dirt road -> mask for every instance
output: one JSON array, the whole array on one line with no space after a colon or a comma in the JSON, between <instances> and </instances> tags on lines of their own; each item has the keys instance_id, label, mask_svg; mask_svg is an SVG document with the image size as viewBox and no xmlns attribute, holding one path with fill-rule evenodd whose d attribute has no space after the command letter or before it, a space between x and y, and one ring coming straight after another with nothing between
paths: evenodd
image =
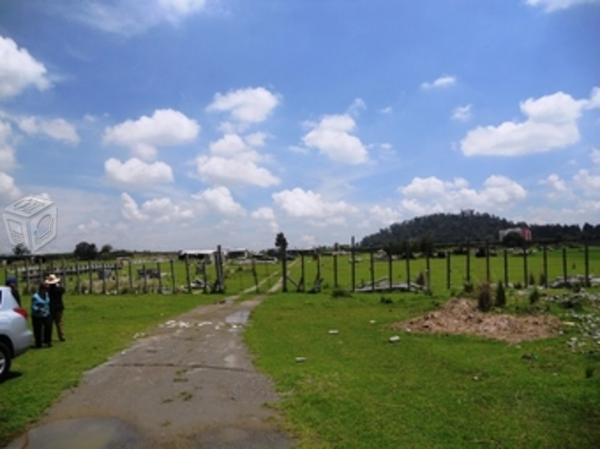
<instances>
[{"instance_id":1,"label":"dirt road","mask_svg":"<svg viewBox=\"0 0 600 449\"><path fill-rule=\"evenodd\" d=\"M9 445L6 449L81 449L149 449L175 448L244 449L287 449L293 447L292 440L278 430L276 412L264 405L278 400L269 380L255 370L241 336L252 309L260 303L261 296L252 300L239 303L230 300L225 303L200 307L175 319L164 323L150 335L138 339L135 344L106 363L87 373L79 386L63 395L36 427Z\"/></svg>"}]
</instances>

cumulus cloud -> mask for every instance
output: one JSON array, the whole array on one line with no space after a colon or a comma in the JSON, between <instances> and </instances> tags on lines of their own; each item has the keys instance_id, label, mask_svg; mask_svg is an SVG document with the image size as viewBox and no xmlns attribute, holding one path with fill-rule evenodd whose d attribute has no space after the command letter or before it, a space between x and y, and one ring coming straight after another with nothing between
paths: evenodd
<instances>
[{"instance_id":1,"label":"cumulus cloud","mask_svg":"<svg viewBox=\"0 0 600 449\"><path fill-rule=\"evenodd\" d=\"M297 218L304 218L319 219L337 217L348 214L355 213L357 209L343 201L327 201L321 197L321 195L310 190L306 191L300 188L295 188L291 190L284 190L273 194L272 197L276 205L286 212L287 215Z\"/></svg>"},{"instance_id":2,"label":"cumulus cloud","mask_svg":"<svg viewBox=\"0 0 600 449\"><path fill-rule=\"evenodd\" d=\"M126 193L121 193L121 213L124 218L129 221L144 221L148 219L146 215L141 212L137 203L130 195Z\"/></svg>"},{"instance_id":3,"label":"cumulus cloud","mask_svg":"<svg viewBox=\"0 0 600 449\"><path fill-rule=\"evenodd\" d=\"M416 177L407 185L399 189L403 197L401 204L406 211L418 215L439 212L450 212L464 209L497 210L515 204L526 197L527 192L521 185L507 177L496 175L492 175L485 180L482 189L477 190L470 187L468 181L463 178L456 178L451 181L445 181L435 177L420 178Z\"/></svg>"},{"instance_id":4,"label":"cumulus cloud","mask_svg":"<svg viewBox=\"0 0 600 449\"><path fill-rule=\"evenodd\" d=\"M41 91L48 89L51 85L47 75L47 71L44 65L33 58L26 49L18 47L16 43L11 39L0 36L0 70L0 99L16 96L30 86L34 87Z\"/></svg>"},{"instance_id":5,"label":"cumulus cloud","mask_svg":"<svg viewBox=\"0 0 600 449\"><path fill-rule=\"evenodd\" d=\"M253 124L262 122L266 120L273 110L279 103L279 99L277 95L262 87L247 88L230 91L224 94L218 92L215 96L212 103L207 107L207 111L212 112L224 112L229 114L231 119L244 124Z\"/></svg>"},{"instance_id":6,"label":"cumulus cloud","mask_svg":"<svg viewBox=\"0 0 600 449\"><path fill-rule=\"evenodd\" d=\"M358 97L357 98L356 97L348 108L347 113L353 116L358 116L361 112L367 108L365 101L362 98Z\"/></svg>"},{"instance_id":7,"label":"cumulus cloud","mask_svg":"<svg viewBox=\"0 0 600 449\"><path fill-rule=\"evenodd\" d=\"M534 153L541 153L568 146L578 142L580 138L577 122L584 109L592 109L600 106L596 104L596 88L589 99L577 100L567 94L560 92L534 99L530 98L520 104L521 112L528 118L521 122L506 121L497 126L478 127L468 132L461 142L461 151L467 156L481 155L496 156L517 156Z\"/></svg>"},{"instance_id":8,"label":"cumulus cloud","mask_svg":"<svg viewBox=\"0 0 600 449\"><path fill-rule=\"evenodd\" d=\"M226 216L240 216L245 215L245 210L240 204L235 201L229 189L223 186L216 187L207 189L193 196L193 198L203 203L206 207Z\"/></svg>"},{"instance_id":9,"label":"cumulus cloud","mask_svg":"<svg viewBox=\"0 0 600 449\"><path fill-rule=\"evenodd\" d=\"M559 175L555 174L550 174L546 179L542 180L541 184L549 186L552 189L557 192L567 192L567 187L566 183Z\"/></svg>"},{"instance_id":10,"label":"cumulus cloud","mask_svg":"<svg viewBox=\"0 0 600 449\"><path fill-rule=\"evenodd\" d=\"M534 7L538 7L542 8L546 12L553 12L570 8L576 6L586 4L600 4L600 0L526 0L527 4Z\"/></svg>"},{"instance_id":11,"label":"cumulus cloud","mask_svg":"<svg viewBox=\"0 0 600 449\"><path fill-rule=\"evenodd\" d=\"M4 202L3 200L9 200L16 199L21 194L20 191L16 185L14 179L6 173L0 172L0 203Z\"/></svg>"},{"instance_id":12,"label":"cumulus cloud","mask_svg":"<svg viewBox=\"0 0 600 449\"><path fill-rule=\"evenodd\" d=\"M147 163L135 158L130 159L126 162L122 162L114 158L105 161L105 173L108 179L113 182L119 184L144 187L173 182L173 175L171 167L166 163L159 161L152 163Z\"/></svg>"},{"instance_id":13,"label":"cumulus cloud","mask_svg":"<svg viewBox=\"0 0 600 449\"><path fill-rule=\"evenodd\" d=\"M257 209L250 214L253 219L264 221L268 223L270 227L272 232L278 232L279 226L276 220L275 214L272 208L266 207L262 207Z\"/></svg>"},{"instance_id":14,"label":"cumulus cloud","mask_svg":"<svg viewBox=\"0 0 600 449\"><path fill-rule=\"evenodd\" d=\"M103 143L108 144L113 144L129 148L136 156L150 161L156 157L158 147L175 146L191 142L197 137L200 131L200 127L196 121L189 118L182 113L172 109L159 109L154 111L152 116L143 116L135 120L127 120L115 126L106 128L103 137Z\"/></svg>"},{"instance_id":15,"label":"cumulus cloud","mask_svg":"<svg viewBox=\"0 0 600 449\"><path fill-rule=\"evenodd\" d=\"M45 119L33 116L28 116L26 117L16 117L15 119L17 124L22 131L29 135L34 135L41 134L56 140L64 142L69 144L76 145L81 141L74 125L61 118L49 119Z\"/></svg>"},{"instance_id":16,"label":"cumulus cloud","mask_svg":"<svg viewBox=\"0 0 600 449\"><path fill-rule=\"evenodd\" d=\"M328 115L322 118L320 122L315 124L311 124L312 129L303 137L303 142L307 147L316 149L334 161L354 165L361 164L368 161L368 153L365 147L359 138L353 134L356 124L353 118L347 114L341 115Z\"/></svg>"},{"instance_id":17,"label":"cumulus cloud","mask_svg":"<svg viewBox=\"0 0 600 449\"><path fill-rule=\"evenodd\" d=\"M452 112L452 114L451 118L456 121L465 122L469 121L471 118L472 114L471 110L472 106L473 105L469 104L468 105L456 107Z\"/></svg>"},{"instance_id":18,"label":"cumulus cloud","mask_svg":"<svg viewBox=\"0 0 600 449\"><path fill-rule=\"evenodd\" d=\"M443 89L451 87L456 84L457 80L455 76L448 75L444 75L430 82L423 82L420 87L424 90Z\"/></svg>"},{"instance_id":19,"label":"cumulus cloud","mask_svg":"<svg viewBox=\"0 0 600 449\"><path fill-rule=\"evenodd\" d=\"M594 165L600 165L600 149L592 149L591 153L590 151L590 156L591 160Z\"/></svg>"},{"instance_id":20,"label":"cumulus cloud","mask_svg":"<svg viewBox=\"0 0 600 449\"><path fill-rule=\"evenodd\" d=\"M183 205L175 204L169 197L161 197L159 198L154 198L144 202L142 205L141 210L144 215L149 217L158 223L177 222L193 218L195 214L191 207Z\"/></svg>"},{"instance_id":21,"label":"cumulus cloud","mask_svg":"<svg viewBox=\"0 0 600 449\"><path fill-rule=\"evenodd\" d=\"M399 222L402 220L403 215L401 211L395 208L378 205L376 205L369 208L369 215L370 221L386 226Z\"/></svg>"},{"instance_id":22,"label":"cumulus cloud","mask_svg":"<svg viewBox=\"0 0 600 449\"><path fill-rule=\"evenodd\" d=\"M130 36L141 33L162 23L168 23L176 25L187 17L200 12L206 8L206 0L149 0L142 2L134 0L115 0L110 2L98 0L76 1L64 2L58 5L53 5L53 9L69 18L101 31L126 36Z\"/></svg>"},{"instance_id":23,"label":"cumulus cloud","mask_svg":"<svg viewBox=\"0 0 600 449\"><path fill-rule=\"evenodd\" d=\"M589 171L585 169L581 169L574 175L573 180L574 184L582 190L585 195L592 196L600 196L600 174L594 174Z\"/></svg>"},{"instance_id":24,"label":"cumulus cloud","mask_svg":"<svg viewBox=\"0 0 600 449\"><path fill-rule=\"evenodd\" d=\"M10 124L0 121L0 167L5 171L9 171L13 169L16 165L16 159L15 152L14 148L10 144L10 142L12 131Z\"/></svg>"},{"instance_id":25,"label":"cumulus cloud","mask_svg":"<svg viewBox=\"0 0 600 449\"><path fill-rule=\"evenodd\" d=\"M227 134L209 145L210 155L200 155L196 160L196 171L204 181L221 185L238 185L243 184L267 187L279 184L280 180L267 169L258 165L261 160L260 154L249 145L250 142L259 143L263 136L242 139L238 134Z\"/></svg>"}]
</instances>

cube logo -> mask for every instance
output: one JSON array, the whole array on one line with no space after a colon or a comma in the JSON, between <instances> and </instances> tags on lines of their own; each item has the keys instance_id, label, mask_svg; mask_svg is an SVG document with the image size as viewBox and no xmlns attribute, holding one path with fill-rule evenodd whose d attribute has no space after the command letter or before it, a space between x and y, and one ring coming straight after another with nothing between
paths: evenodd
<instances>
[{"instance_id":1,"label":"cube logo","mask_svg":"<svg viewBox=\"0 0 600 449\"><path fill-rule=\"evenodd\" d=\"M29 196L21 199L6 207L3 214L3 219L10 243L14 246L22 244L26 246L33 254L52 241L57 236L57 208L53 202L48 199L40 197Z\"/></svg>"}]
</instances>

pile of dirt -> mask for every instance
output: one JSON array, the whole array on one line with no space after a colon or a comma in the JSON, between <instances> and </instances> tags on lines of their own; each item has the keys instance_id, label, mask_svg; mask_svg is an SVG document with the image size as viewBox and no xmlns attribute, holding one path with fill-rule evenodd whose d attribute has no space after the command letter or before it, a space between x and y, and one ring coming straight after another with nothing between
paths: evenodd
<instances>
[{"instance_id":1,"label":"pile of dirt","mask_svg":"<svg viewBox=\"0 0 600 449\"><path fill-rule=\"evenodd\" d=\"M422 317L402 322L397 322L392 325L394 329L412 332L442 333L475 335L515 343L525 341L551 337L557 335L561 326L561 322L557 317L546 315L515 316L506 314L488 313L483 313L479 311L474 301L462 298L458 298L448 301L441 309L428 313Z\"/></svg>"}]
</instances>

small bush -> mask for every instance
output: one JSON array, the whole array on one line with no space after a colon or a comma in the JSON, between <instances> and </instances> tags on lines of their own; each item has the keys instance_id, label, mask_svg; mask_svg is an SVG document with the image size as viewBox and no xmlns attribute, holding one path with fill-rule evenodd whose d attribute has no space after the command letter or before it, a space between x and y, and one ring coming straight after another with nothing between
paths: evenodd
<instances>
[{"instance_id":1,"label":"small bush","mask_svg":"<svg viewBox=\"0 0 600 449\"><path fill-rule=\"evenodd\" d=\"M482 284L479 288L478 297L477 295L478 303L478 307L480 311L485 312L490 311L493 305L493 301L491 291L489 284Z\"/></svg>"},{"instance_id":2,"label":"small bush","mask_svg":"<svg viewBox=\"0 0 600 449\"><path fill-rule=\"evenodd\" d=\"M533 286L536 285L535 276L532 274L530 274L529 277L529 285Z\"/></svg>"},{"instance_id":3,"label":"small bush","mask_svg":"<svg viewBox=\"0 0 600 449\"><path fill-rule=\"evenodd\" d=\"M334 289L333 289L331 294L332 298L345 298L352 297L352 295L349 291L342 288L336 288Z\"/></svg>"},{"instance_id":4,"label":"small bush","mask_svg":"<svg viewBox=\"0 0 600 449\"><path fill-rule=\"evenodd\" d=\"M546 277L544 273L541 273L539 277L539 284L540 286L544 286L546 283Z\"/></svg>"},{"instance_id":5,"label":"small bush","mask_svg":"<svg viewBox=\"0 0 600 449\"><path fill-rule=\"evenodd\" d=\"M390 298L382 296L381 298L380 296L380 303L383 304L392 304L393 302L394 301Z\"/></svg>"},{"instance_id":6,"label":"small bush","mask_svg":"<svg viewBox=\"0 0 600 449\"><path fill-rule=\"evenodd\" d=\"M466 282L464 283L463 292L466 293L471 293L474 291L474 287L472 283L470 282Z\"/></svg>"},{"instance_id":7,"label":"small bush","mask_svg":"<svg viewBox=\"0 0 600 449\"><path fill-rule=\"evenodd\" d=\"M540 294L537 288L534 288L530 294L529 297L529 303L533 305L538 303L540 299Z\"/></svg>"},{"instance_id":8,"label":"small bush","mask_svg":"<svg viewBox=\"0 0 600 449\"><path fill-rule=\"evenodd\" d=\"M426 278L424 273L422 272L420 272L415 281L416 284L422 287L424 287L426 284Z\"/></svg>"},{"instance_id":9,"label":"small bush","mask_svg":"<svg viewBox=\"0 0 600 449\"><path fill-rule=\"evenodd\" d=\"M522 284L520 282L516 282L514 285L514 289L519 290L523 288Z\"/></svg>"},{"instance_id":10,"label":"small bush","mask_svg":"<svg viewBox=\"0 0 600 449\"><path fill-rule=\"evenodd\" d=\"M506 295L504 287L502 282L498 282L496 292L495 305L498 307L505 307L506 303Z\"/></svg>"}]
</instances>

